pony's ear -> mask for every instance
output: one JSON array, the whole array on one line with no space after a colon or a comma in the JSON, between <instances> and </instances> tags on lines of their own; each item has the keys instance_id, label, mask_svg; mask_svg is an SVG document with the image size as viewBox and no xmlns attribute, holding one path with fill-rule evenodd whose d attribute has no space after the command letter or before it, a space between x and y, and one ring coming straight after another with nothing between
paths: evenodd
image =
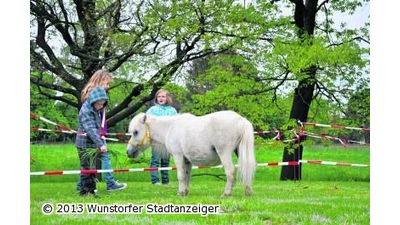
<instances>
[{"instance_id":1,"label":"pony's ear","mask_svg":"<svg viewBox=\"0 0 400 225\"><path fill-rule=\"evenodd\" d=\"M147 115L145 113L143 119L142 123L145 123L147 118Z\"/></svg>"}]
</instances>

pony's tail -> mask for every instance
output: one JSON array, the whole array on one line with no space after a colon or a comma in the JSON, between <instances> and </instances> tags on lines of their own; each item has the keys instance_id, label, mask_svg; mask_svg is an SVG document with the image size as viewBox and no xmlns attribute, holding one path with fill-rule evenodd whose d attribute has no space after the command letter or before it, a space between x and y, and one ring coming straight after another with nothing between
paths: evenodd
<instances>
[{"instance_id":1,"label":"pony's tail","mask_svg":"<svg viewBox=\"0 0 400 225\"><path fill-rule=\"evenodd\" d=\"M256 167L256 163L254 151L254 132L252 124L246 119L242 119L242 136L239 144L238 155L238 162L239 166L238 170L240 179L246 187L251 188L253 178L255 173Z\"/></svg>"}]
</instances>

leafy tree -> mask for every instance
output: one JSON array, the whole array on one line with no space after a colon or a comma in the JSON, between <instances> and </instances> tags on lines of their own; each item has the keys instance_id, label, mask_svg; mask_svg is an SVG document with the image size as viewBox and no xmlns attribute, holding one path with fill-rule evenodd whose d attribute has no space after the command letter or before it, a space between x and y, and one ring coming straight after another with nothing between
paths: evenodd
<instances>
[{"instance_id":1,"label":"leafy tree","mask_svg":"<svg viewBox=\"0 0 400 225\"><path fill-rule=\"evenodd\" d=\"M199 1L194 3L187 1L119 1L77 0L72 1L40 0L30 0L30 6L32 31L30 44L31 62L32 71L48 71L54 78L52 82L48 82L43 79L41 72L32 74L30 79L32 83L44 89L54 90L61 94L45 95L50 99L64 102L78 109L81 105L79 98L80 92L94 71L101 68L106 68L119 78L123 79L122 84L114 82L115 86L125 85L129 87L124 99L120 100L108 113L108 121L110 127L141 109L146 102L150 100L158 89L168 83L184 64L194 59L222 52L242 44L244 37L251 33L246 21L247 10L231 1ZM227 22L227 26L219 26ZM240 25L240 30L235 28Z\"/></svg>"},{"instance_id":2,"label":"leafy tree","mask_svg":"<svg viewBox=\"0 0 400 225\"><path fill-rule=\"evenodd\" d=\"M369 127L370 119L370 88L358 88L358 90L352 94L347 105L347 109L345 112L346 120L347 118L346 124L348 124L352 126L358 126Z\"/></svg>"},{"instance_id":3,"label":"leafy tree","mask_svg":"<svg viewBox=\"0 0 400 225\"><path fill-rule=\"evenodd\" d=\"M367 143L371 142L370 141L370 133L368 129L365 129L370 127L370 88L367 88L360 86L355 93L353 93L348 102L346 111L344 113L343 124L347 124L349 126L365 128L361 131L354 131L349 134L346 138L352 140L361 140Z\"/></svg>"},{"instance_id":4,"label":"leafy tree","mask_svg":"<svg viewBox=\"0 0 400 225\"><path fill-rule=\"evenodd\" d=\"M337 11L352 13L358 7L362 6L362 1L335 1L331 2L314 0L305 1L301 0L289 0L294 6L294 24L296 33L290 38L283 38L280 40L275 40L274 56L279 57L284 60L276 59L277 65L285 76L290 74L296 82L295 85L293 102L289 118L295 121L307 121L310 107L314 98L319 95L324 95L333 100L340 103L340 96L347 98L351 87L363 81L362 73L369 74L365 69L368 65L369 61L365 56L369 53L369 49L361 46L360 42L368 43L369 35L366 29L347 29L345 25L341 25L338 29L334 27L334 22L332 19L333 12ZM303 147L300 141L285 148L283 156L283 161L298 160L302 158ZM290 179L301 179L301 167L282 167L281 180ZM338 91L336 83L338 80L342 81L341 89ZM321 17L325 20L319 21L317 15L322 13Z\"/></svg>"},{"instance_id":5,"label":"leafy tree","mask_svg":"<svg viewBox=\"0 0 400 225\"><path fill-rule=\"evenodd\" d=\"M55 102L50 100L43 95L37 94L44 91L39 87L35 85L31 84L30 87L30 111L36 115L31 116L30 121L31 131L30 133L31 141L64 141L72 138L71 134L62 132L62 128L56 125L47 123L35 117L40 116L45 118L57 124L74 130L77 126L77 117L76 110L72 107L62 102ZM52 76L44 76L43 78L46 80L50 80ZM40 131L40 129L46 129L52 131ZM47 94L52 94L52 91L44 93Z\"/></svg>"},{"instance_id":6,"label":"leafy tree","mask_svg":"<svg viewBox=\"0 0 400 225\"><path fill-rule=\"evenodd\" d=\"M274 94L268 92L269 85L258 78L256 68L247 60L242 56L234 53L228 54L220 54L214 57L208 57L205 59L196 60L192 70L190 70L186 80L186 87L190 92L189 103L183 106L183 108L195 114L201 115L221 110L233 110L244 116L250 120L255 128L259 130L277 129L284 123L283 120L288 109L285 110L276 106L271 100ZM278 96L279 100L283 99Z\"/></svg>"}]
</instances>

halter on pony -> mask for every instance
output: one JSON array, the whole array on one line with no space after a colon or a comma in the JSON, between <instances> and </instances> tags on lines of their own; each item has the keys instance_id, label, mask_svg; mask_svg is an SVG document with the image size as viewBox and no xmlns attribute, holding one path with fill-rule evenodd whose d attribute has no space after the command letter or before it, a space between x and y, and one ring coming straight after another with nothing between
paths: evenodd
<instances>
[{"instance_id":1,"label":"halter on pony","mask_svg":"<svg viewBox=\"0 0 400 225\"><path fill-rule=\"evenodd\" d=\"M146 131L145 133L139 141L140 142L134 142L131 137L128 143L132 146L139 149L140 152L143 152L145 149L142 148L143 144L147 142L148 143L150 143L150 138L149 125L150 124L146 123Z\"/></svg>"}]
</instances>

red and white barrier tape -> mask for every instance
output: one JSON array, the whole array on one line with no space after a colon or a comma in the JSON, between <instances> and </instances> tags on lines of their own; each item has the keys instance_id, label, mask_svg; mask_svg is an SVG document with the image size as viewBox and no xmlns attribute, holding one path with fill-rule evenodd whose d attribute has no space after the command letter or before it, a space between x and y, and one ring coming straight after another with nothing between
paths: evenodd
<instances>
[{"instance_id":1,"label":"red and white barrier tape","mask_svg":"<svg viewBox=\"0 0 400 225\"><path fill-rule=\"evenodd\" d=\"M255 131L254 134L258 134L271 133L277 133L277 136L272 139L275 139L280 136L280 131L278 130L269 131L259 130L260 131ZM121 132L117 133L108 133L105 135L120 136L129 136L133 135L129 133L124 133Z\"/></svg>"},{"instance_id":2,"label":"red and white barrier tape","mask_svg":"<svg viewBox=\"0 0 400 225\"><path fill-rule=\"evenodd\" d=\"M46 129L35 127L31 127L31 130L34 131L43 131L61 133L67 133L71 134L75 133L76 134L86 136L86 133L80 132L78 132L67 127L56 123L49 120L45 118L30 112L30 116L36 119L39 119L46 122L56 126L62 129L63 130L56 130ZM119 141L119 139L106 137L103 139L107 140L114 141Z\"/></svg>"},{"instance_id":3,"label":"red and white barrier tape","mask_svg":"<svg viewBox=\"0 0 400 225\"><path fill-rule=\"evenodd\" d=\"M36 131L44 131L62 133L76 133L80 135L87 135L84 133L80 133L65 126L56 123L49 120L45 118L30 112L30 116L34 118L39 119L46 122L55 125L63 130L56 130L44 129L35 127L31 127L31 130ZM306 132L302 130L299 134L294 133L297 139L287 140L282 141L285 142L289 142L298 140L301 135L305 135L316 138L325 138L334 140L338 140L344 147L349 147L344 143L343 139L323 134L315 134L310 132ZM350 129L357 130L370 131L370 128L351 127L340 125L331 125L314 123L308 122L304 122L298 121L302 126L305 125L311 126L326 127L335 128ZM268 133L276 133L276 136L271 139L276 140L280 140L281 135L279 130L269 130L271 131L258 130L253 133L258 135ZM131 133L108 133L105 135L124 136L131 136ZM115 138L111 138L107 137L105 140L120 141L119 139ZM347 142L357 143L362 144L367 144L362 142L349 140Z\"/></svg>"},{"instance_id":4,"label":"red and white barrier tape","mask_svg":"<svg viewBox=\"0 0 400 225\"><path fill-rule=\"evenodd\" d=\"M71 134L75 133L73 131L61 130L56 130L46 129L35 127L31 127L30 130L33 131L44 131L49 132L62 133L66 133Z\"/></svg>"},{"instance_id":5,"label":"red and white barrier tape","mask_svg":"<svg viewBox=\"0 0 400 225\"><path fill-rule=\"evenodd\" d=\"M277 133L277 138L280 134L280 131L278 130L273 130L269 131L259 130L260 131L255 131L254 134L258 134L271 133ZM107 135L120 136L130 136L133 134L127 133L107 133ZM276 139L276 137L272 138L275 139Z\"/></svg>"},{"instance_id":6,"label":"red and white barrier tape","mask_svg":"<svg viewBox=\"0 0 400 225\"><path fill-rule=\"evenodd\" d=\"M49 123L58 127L62 129L63 130L70 131L75 132L77 132L65 126L58 124L47 119L43 117L38 115L31 112L30 111L30 116L36 119L39 119L45 122Z\"/></svg>"},{"instance_id":7,"label":"red and white barrier tape","mask_svg":"<svg viewBox=\"0 0 400 225\"><path fill-rule=\"evenodd\" d=\"M308 122L301 122L299 121L300 124L311 126L322 127L336 128L345 129L359 130L366 131L370 131L370 130L369 126L368 128L355 127L350 127L342 125L333 125L333 124L331 125L323 124Z\"/></svg>"},{"instance_id":8,"label":"red and white barrier tape","mask_svg":"<svg viewBox=\"0 0 400 225\"><path fill-rule=\"evenodd\" d=\"M119 136L131 136L131 134L129 133L108 133L105 135Z\"/></svg>"},{"instance_id":9,"label":"red and white barrier tape","mask_svg":"<svg viewBox=\"0 0 400 225\"><path fill-rule=\"evenodd\" d=\"M164 167L156 168L158 167L144 168L140 168L120 169L98 170L95 169L91 170L73 170L61 171L63 170L48 171L30 172L30 175L56 175L79 174L92 174L112 172L116 173L117 172L146 172L150 171L173 170L178 170L175 166L171 167ZM342 166L366 167L369 167L369 164L360 164L350 163L336 162L316 160L302 160L298 161L278 162L262 163L258 163L257 166L296 166L302 164L300 163L307 164L331 165ZM213 166L209 167L203 166L193 166L192 169L220 168L223 168L222 164L217 166ZM239 167L236 164L235 167Z\"/></svg>"},{"instance_id":10,"label":"red and white barrier tape","mask_svg":"<svg viewBox=\"0 0 400 225\"><path fill-rule=\"evenodd\" d=\"M299 162L307 164L314 164L327 165L344 166L362 167L370 167L370 165L368 164L358 164L354 163L336 162L329 161L315 160L300 160Z\"/></svg>"},{"instance_id":11,"label":"red and white barrier tape","mask_svg":"<svg viewBox=\"0 0 400 225\"><path fill-rule=\"evenodd\" d=\"M65 133L72 134L77 133L77 132L61 130L55 130L39 128L35 127L31 127L31 131L43 131L48 132ZM119 140L120 139L105 137L102 139L114 141L118 142ZM87 136L86 135L86 133L79 133L79 135Z\"/></svg>"},{"instance_id":12,"label":"red and white barrier tape","mask_svg":"<svg viewBox=\"0 0 400 225\"><path fill-rule=\"evenodd\" d=\"M323 139L324 138L333 140L337 140L341 143L343 147L348 147L348 145L346 145L342 139L328 135L322 134L317 134L309 132L306 132L305 135L309 137L319 138Z\"/></svg>"}]
</instances>

